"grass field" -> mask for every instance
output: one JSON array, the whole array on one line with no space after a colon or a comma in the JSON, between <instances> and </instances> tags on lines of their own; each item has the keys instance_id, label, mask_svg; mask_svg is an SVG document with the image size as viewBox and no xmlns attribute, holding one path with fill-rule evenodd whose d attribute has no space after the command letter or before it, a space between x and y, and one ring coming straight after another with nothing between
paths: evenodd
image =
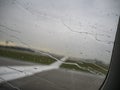
<instances>
[{"instance_id":1,"label":"grass field","mask_svg":"<svg viewBox=\"0 0 120 90\"><path fill-rule=\"evenodd\" d=\"M22 51L24 52L17 50L13 50L2 48L0 48L0 56L5 57L13 58L14 59L27 61L32 62L43 64L48 65L54 62L55 60L47 56L37 55L33 53L29 53Z\"/></svg>"},{"instance_id":2,"label":"grass field","mask_svg":"<svg viewBox=\"0 0 120 90\"><path fill-rule=\"evenodd\" d=\"M0 48L0 56L5 57L14 58L12 59L21 60L32 62L43 64L47 65L51 64L57 60L54 60L54 59L47 56L43 56L43 55L36 54L33 52L27 52L19 50L16 49L16 50L4 48ZM59 67L62 68L73 70L86 72L91 73L99 74L100 75L104 75L102 74L106 75L108 70L108 67L104 65L100 65L95 63L92 63L80 61L69 60L69 59L66 61L67 63L64 63ZM73 64L66 64L68 63L72 63Z\"/></svg>"},{"instance_id":3,"label":"grass field","mask_svg":"<svg viewBox=\"0 0 120 90\"><path fill-rule=\"evenodd\" d=\"M67 63L64 63L60 66L61 68L67 68L67 69L77 70L77 71L84 71L84 72L88 72L88 73L95 73L100 75L100 74L104 74L105 75L107 74L107 69L103 67L99 66L93 63L82 62L82 63L81 62L77 62L77 61L71 61L71 60L68 60L66 62L69 62L69 63L76 63L72 65L72 64L67 64ZM78 66L80 66L79 68ZM77 65L74 65L77 64ZM79 65L77 66L77 65Z\"/></svg>"}]
</instances>

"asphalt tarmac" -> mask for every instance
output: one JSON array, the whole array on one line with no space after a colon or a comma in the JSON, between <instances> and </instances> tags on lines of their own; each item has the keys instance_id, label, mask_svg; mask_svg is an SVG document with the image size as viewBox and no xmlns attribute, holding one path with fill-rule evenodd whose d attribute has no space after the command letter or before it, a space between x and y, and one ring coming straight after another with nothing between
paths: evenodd
<instances>
[{"instance_id":1,"label":"asphalt tarmac","mask_svg":"<svg viewBox=\"0 0 120 90\"><path fill-rule=\"evenodd\" d=\"M28 62L20 60L16 60L11 58L1 57L0 55L0 66L19 66L23 65L21 66L26 65L38 65L40 64Z\"/></svg>"},{"instance_id":2,"label":"asphalt tarmac","mask_svg":"<svg viewBox=\"0 0 120 90\"><path fill-rule=\"evenodd\" d=\"M81 72L74 71L70 70L62 69L55 69L53 70L45 71L35 74L31 76L29 76L22 78L17 79L0 84L0 90L98 90L104 79L105 78L101 76L97 76L92 74ZM4 61L5 58L0 59L0 65L17 65L15 64L20 65L31 65L35 63L24 62L22 61L17 61L10 59L12 60L7 59Z\"/></svg>"},{"instance_id":3,"label":"asphalt tarmac","mask_svg":"<svg viewBox=\"0 0 120 90\"><path fill-rule=\"evenodd\" d=\"M28 77L23 77L25 78L18 79L11 81L9 81L12 85L21 90L98 90L104 79L104 78L97 76L92 75L83 73L81 72L72 71L63 69L55 69L57 70L52 70L39 73ZM16 90L14 89L10 87L8 87L10 86L6 84L4 85L5 84L1 85L0 90Z\"/></svg>"}]
</instances>

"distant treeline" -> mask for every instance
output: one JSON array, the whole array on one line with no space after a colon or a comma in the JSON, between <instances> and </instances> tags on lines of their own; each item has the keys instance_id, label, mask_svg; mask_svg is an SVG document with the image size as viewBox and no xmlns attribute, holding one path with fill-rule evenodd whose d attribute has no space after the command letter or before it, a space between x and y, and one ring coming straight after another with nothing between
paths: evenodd
<instances>
[{"instance_id":1,"label":"distant treeline","mask_svg":"<svg viewBox=\"0 0 120 90\"><path fill-rule=\"evenodd\" d=\"M24 51L34 52L35 51L28 48L21 47L15 46L4 46L0 45L0 48L11 49Z\"/></svg>"}]
</instances>

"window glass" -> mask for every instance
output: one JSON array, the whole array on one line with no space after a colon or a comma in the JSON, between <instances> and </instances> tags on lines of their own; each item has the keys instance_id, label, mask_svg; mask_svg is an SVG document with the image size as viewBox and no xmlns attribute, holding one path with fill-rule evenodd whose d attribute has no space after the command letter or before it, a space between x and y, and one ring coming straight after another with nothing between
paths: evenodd
<instances>
[{"instance_id":1,"label":"window glass","mask_svg":"<svg viewBox=\"0 0 120 90\"><path fill-rule=\"evenodd\" d=\"M120 13L120 0L0 0L0 83L2 83L0 89L4 89L8 90L10 88L14 90L15 88L19 90L41 90L39 89L48 90L98 90L100 86L103 82L108 71L109 66L111 58L113 47L116 33L118 20Z\"/></svg>"}]
</instances>

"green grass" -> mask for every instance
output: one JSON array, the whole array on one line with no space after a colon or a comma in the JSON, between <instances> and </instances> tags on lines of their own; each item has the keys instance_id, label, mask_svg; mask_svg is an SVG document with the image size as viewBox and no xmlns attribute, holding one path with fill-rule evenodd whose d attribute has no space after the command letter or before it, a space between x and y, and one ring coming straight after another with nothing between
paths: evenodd
<instances>
[{"instance_id":1,"label":"green grass","mask_svg":"<svg viewBox=\"0 0 120 90\"><path fill-rule=\"evenodd\" d=\"M85 66L88 66L91 67L93 70L95 70L104 74L107 74L107 71L106 70L104 70L105 68L101 66L99 67L92 63L87 63L87 62L83 63ZM100 67L102 67L101 69ZM102 68L104 68L103 70Z\"/></svg>"},{"instance_id":2,"label":"green grass","mask_svg":"<svg viewBox=\"0 0 120 90\"><path fill-rule=\"evenodd\" d=\"M34 54L30 53L22 52L18 50L17 52L17 50L13 50L2 48L0 48L0 56L5 57L7 57L20 60L32 62L43 64L48 65L54 62L55 60L47 56L44 56L40 55L42 56L38 55L37 55L33 53Z\"/></svg>"},{"instance_id":3,"label":"green grass","mask_svg":"<svg viewBox=\"0 0 120 90\"><path fill-rule=\"evenodd\" d=\"M14 59L26 61L38 63L48 65L56 61L56 60L53 59L47 56L40 55L36 54L33 52L34 53L28 52L27 52L16 50L8 49L4 48L0 48L0 56L5 57L12 58ZM99 72L105 75L107 74L107 71L105 70L109 70L105 67L107 66L103 66L98 64L95 65L94 63L90 63L81 61L83 63L77 62L79 61L68 60L65 62L75 63L77 64L81 67L83 68L79 68L78 66L70 64L66 64L64 63L59 67L64 68L74 70L86 72L90 73L89 69L90 70L98 73ZM101 67L103 68L100 68Z\"/></svg>"},{"instance_id":4,"label":"green grass","mask_svg":"<svg viewBox=\"0 0 120 90\"><path fill-rule=\"evenodd\" d=\"M76 61L68 60L65 62L75 63L79 65L79 66L83 68L79 68L78 66L70 64L66 64L64 63L59 67L63 68L75 70L79 71L88 72L90 73L91 72L87 69L91 69L89 70L93 71L97 73L99 72L105 75L107 74L107 71L103 69L107 69L103 67L101 68L100 69L101 65L100 67L96 65L93 63L82 62L82 63Z\"/></svg>"},{"instance_id":5,"label":"green grass","mask_svg":"<svg viewBox=\"0 0 120 90\"><path fill-rule=\"evenodd\" d=\"M77 67L76 65L64 64L63 64L59 67L64 68L74 70L79 71L88 72L90 71Z\"/></svg>"},{"instance_id":6,"label":"green grass","mask_svg":"<svg viewBox=\"0 0 120 90\"><path fill-rule=\"evenodd\" d=\"M101 64L96 63L96 65L98 65L102 67L107 70L109 69L109 65Z\"/></svg>"}]
</instances>

